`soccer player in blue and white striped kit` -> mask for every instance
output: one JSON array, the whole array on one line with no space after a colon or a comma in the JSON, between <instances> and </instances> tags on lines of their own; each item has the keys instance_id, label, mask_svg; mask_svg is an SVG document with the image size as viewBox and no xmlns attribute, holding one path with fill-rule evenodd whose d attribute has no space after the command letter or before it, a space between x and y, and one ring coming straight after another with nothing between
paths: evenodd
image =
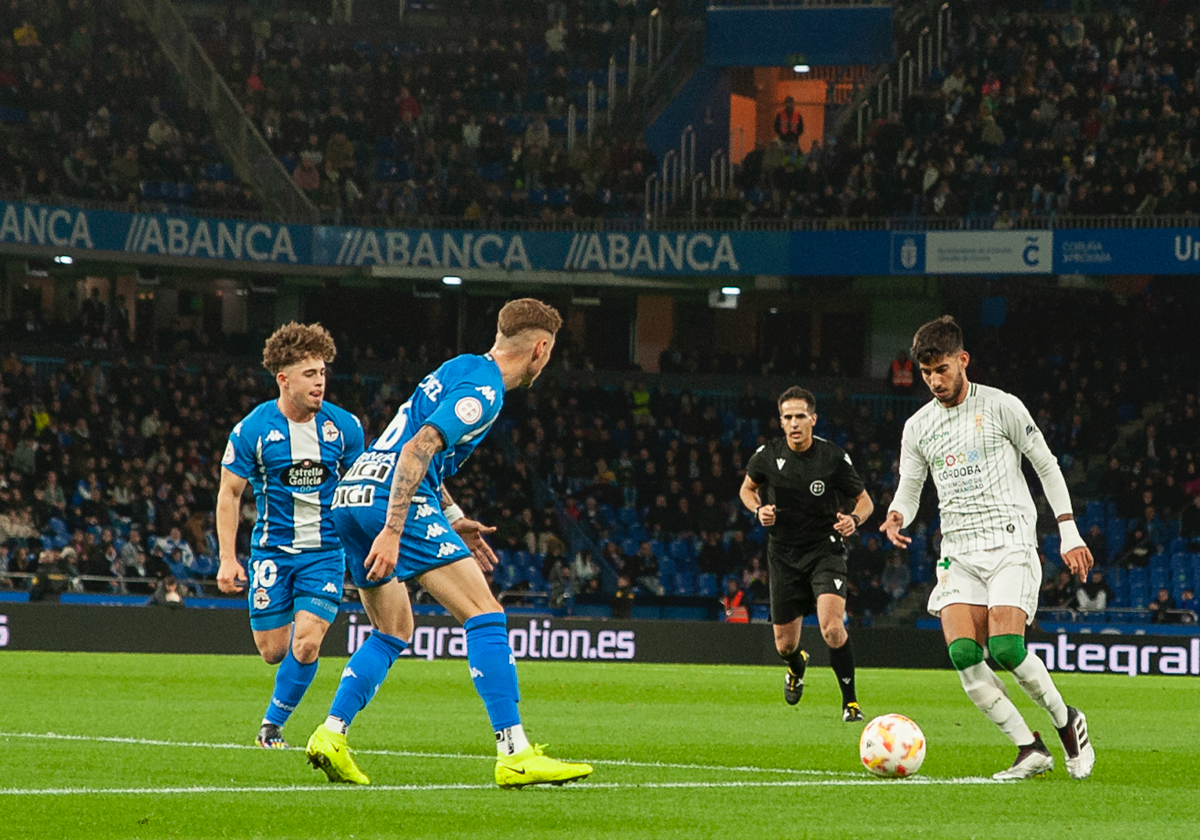
<instances>
[{"instance_id":1,"label":"soccer player in blue and white striped kit","mask_svg":"<svg viewBox=\"0 0 1200 840\"><path fill-rule=\"evenodd\" d=\"M547 364L562 320L554 308L532 298L508 302L500 311L495 345L487 355L458 355L425 378L382 434L341 479L331 513L345 547L348 566L374 629L345 667L327 721L314 732L307 745L308 760L335 782L370 784L350 755L345 732L357 714L370 702L392 666L411 641L415 627L405 581L414 578L465 627L469 670L494 730L498 755L493 776L502 788L564 783L590 775L592 766L553 760L526 739L518 710L518 681L504 613L483 575L496 561L482 534L494 531L464 516L443 485L446 478L455 474L495 422L508 389L531 385Z\"/></svg>"},{"instance_id":2,"label":"soccer player in blue and white striped kit","mask_svg":"<svg viewBox=\"0 0 1200 840\"><path fill-rule=\"evenodd\" d=\"M280 397L259 405L233 428L223 459L216 514L220 562L217 580L222 592L248 591L251 626L257 648L266 662L278 665L275 688L257 736L258 745L267 748L287 748L281 729L317 673L320 645L339 608L343 587L344 557L340 541L328 514L338 479L363 451L364 433L356 416L324 400L327 366L337 355L333 339L323 327L292 322L277 329L264 345L263 364L275 377ZM241 495L248 482L252 486L258 513L252 537L249 581L235 554Z\"/></svg>"}]
</instances>

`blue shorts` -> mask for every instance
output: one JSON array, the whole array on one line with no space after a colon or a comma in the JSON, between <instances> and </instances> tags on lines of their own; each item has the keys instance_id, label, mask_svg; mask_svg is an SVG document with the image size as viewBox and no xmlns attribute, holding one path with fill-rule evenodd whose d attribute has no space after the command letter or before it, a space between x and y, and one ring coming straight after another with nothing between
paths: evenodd
<instances>
[{"instance_id":1,"label":"blue shorts","mask_svg":"<svg viewBox=\"0 0 1200 840\"><path fill-rule=\"evenodd\" d=\"M344 555L341 548L302 552L294 555L280 551L252 551L247 575L249 580L248 592L251 626L253 630L266 631L286 626L292 622L295 612L305 610L331 623L336 616L343 592L344 568Z\"/></svg>"},{"instance_id":2,"label":"blue shorts","mask_svg":"<svg viewBox=\"0 0 1200 840\"><path fill-rule=\"evenodd\" d=\"M438 503L418 495L410 506L401 539L398 562L392 574L378 581L368 581L364 562L369 555L373 541L383 528L386 514L386 498L372 506L341 507L332 509L332 516L345 552L345 560L355 585L361 588L375 588L392 579L406 581L432 570L471 556L471 552L457 533L452 530Z\"/></svg>"}]
</instances>

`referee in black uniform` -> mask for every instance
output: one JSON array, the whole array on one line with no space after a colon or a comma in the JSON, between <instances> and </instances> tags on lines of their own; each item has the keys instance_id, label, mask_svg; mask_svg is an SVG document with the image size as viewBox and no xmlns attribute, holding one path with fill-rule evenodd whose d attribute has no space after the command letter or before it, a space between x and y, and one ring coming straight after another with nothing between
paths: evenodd
<instances>
[{"instance_id":1,"label":"referee in black uniform","mask_svg":"<svg viewBox=\"0 0 1200 840\"><path fill-rule=\"evenodd\" d=\"M750 458L739 499L768 530L768 556L771 617L777 651L789 666L785 681L785 700L790 706L800 702L808 656L799 648L803 616L816 612L843 698L843 721L850 722L864 720L856 697L853 650L843 622L848 578L844 537L851 537L873 510L872 502L848 455L838 446L812 434L817 419L814 395L794 385L779 396L780 423L786 437L766 443Z\"/></svg>"}]
</instances>

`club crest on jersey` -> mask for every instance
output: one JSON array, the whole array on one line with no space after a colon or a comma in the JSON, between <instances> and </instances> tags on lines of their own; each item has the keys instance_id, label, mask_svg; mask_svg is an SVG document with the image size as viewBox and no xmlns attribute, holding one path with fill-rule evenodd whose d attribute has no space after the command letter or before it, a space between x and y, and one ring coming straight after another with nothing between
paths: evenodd
<instances>
[{"instance_id":1,"label":"club crest on jersey","mask_svg":"<svg viewBox=\"0 0 1200 840\"><path fill-rule=\"evenodd\" d=\"M465 424L473 424L477 422L481 419L483 412L482 404L476 397L463 397L455 405L454 411L456 416Z\"/></svg>"},{"instance_id":2,"label":"club crest on jersey","mask_svg":"<svg viewBox=\"0 0 1200 840\"><path fill-rule=\"evenodd\" d=\"M322 439L328 443L332 443L338 440L341 434L339 430L332 420L326 420L322 426Z\"/></svg>"},{"instance_id":3,"label":"club crest on jersey","mask_svg":"<svg viewBox=\"0 0 1200 840\"><path fill-rule=\"evenodd\" d=\"M826 489L826 486L824 482L820 480L815 480L810 485L810 492L815 496L819 496L823 495Z\"/></svg>"},{"instance_id":4,"label":"club crest on jersey","mask_svg":"<svg viewBox=\"0 0 1200 840\"><path fill-rule=\"evenodd\" d=\"M975 427L977 431L981 431L983 427L983 423L984 417L982 414L975 414L974 419Z\"/></svg>"},{"instance_id":5,"label":"club crest on jersey","mask_svg":"<svg viewBox=\"0 0 1200 840\"><path fill-rule=\"evenodd\" d=\"M295 490L307 491L320 487L333 475L330 469L323 463L307 459L294 463L283 470L280 475L280 480L283 485Z\"/></svg>"},{"instance_id":6,"label":"club crest on jersey","mask_svg":"<svg viewBox=\"0 0 1200 840\"><path fill-rule=\"evenodd\" d=\"M264 609L270 605L271 599L269 594L266 589L260 588L255 591L253 597L254 606L258 609Z\"/></svg>"}]
</instances>

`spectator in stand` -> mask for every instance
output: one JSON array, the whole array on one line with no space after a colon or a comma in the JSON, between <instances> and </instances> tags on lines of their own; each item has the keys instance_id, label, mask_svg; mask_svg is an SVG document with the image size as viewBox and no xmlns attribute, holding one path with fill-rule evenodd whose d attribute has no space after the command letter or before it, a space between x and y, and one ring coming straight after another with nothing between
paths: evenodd
<instances>
[{"instance_id":1,"label":"spectator in stand","mask_svg":"<svg viewBox=\"0 0 1200 840\"><path fill-rule=\"evenodd\" d=\"M180 609L186 607L186 599L178 580L172 576L168 575L160 580L156 589L148 604L152 606L163 606L173 609Z\"/></svg>"},{"instance_id":2,"label":"spectator in stand","mask_svg":"<svg viewBox=\"0 0 1200 840\"><path fill-rule=\"evenodd\" d=\"M1149 566L1150 559L1158 550L1158 545L1152 541L1143 528L1138 526L1127 536L1125 546L1115 559L1116 564L1128 569L1133 568L1145 568Z\"/></svg>"},{"instance_id":3,"label":"spectator in stand","mask_svg":"<svg viewBox=\"0 0 1200 840\"><path fill-rule=\"evenodd\" d=\"M708 573L720 578L732 571L732 567L728 562L725 550L720 540L720 536L716 531L704 533L703 543L697 558L697 565L701 573Z\"/></svg>"},{"instance_id":4,"label":"spectator in stand","mask_svg":"<svg viewBox=\"0 0 1200 840\"><path fill-rule=\"evenodd\" d=\"M804 122L803 117L795 105L794 97L787 95L784 100L782 108L777 112L774 122L774 132L783 145L785 152L790 155L796 153L801 138L804 132Z\"/></svg>"},{"instance_id":5,"label":"spectator in stand","mask_svg":"<svg viewBox=\"0 0 1200 840\"><path fill-rule=\"evenodd\" d=\"M1177 612L1176 602L1167 588L1159 588L1155 600L1148 605L1148 610L1152 613L1151 620L1153 624L1174 624L1180 622L1181 617Z\"/></svg>"},{"instance_id":6,"label":"spectator in stand","mask_svg":"<svg viewBox=\"0 0 1200 840\"><path fill-rule=\"evenodd\" d=\"M1109 559L1107 538L1098 524L1092 524L1083 538L1085 543L1091 552L1096 566L1103 567L1108 565Z\"/></svg>"},{"instance_id":7,"label":"spectator in stand","mask_svg":"<svg viewBox=\"0 0 1200 840\"><path fill-rule=\"evenodd\" d=\"M592 580L598 579L601 572L600 568L593 558L590 548L582 548L576 555L571 565L573 578L581 591L586 590Z\"/></svg>"},{"instance_id":8,"label":"spectator in stand","mask_svg":"<svg viewBox=\"0 0 1200 840\"><path fill-rule=\"evenodd\" d=\"M611 606L611 617L615 619L629 619L632 615L632 610L636 594L628 575L620 574L617 579L617 588L612 597Z\"/></svg>"},{"instance_id":9,"label":"spectator in stand","mask_svg":"<svg viewBox=\"0 0 1200 840\"><path fill-rule=\"evenodd\" d=\"M1087 612L1101 612L1107 609L1108 604L1114 594L1105 579L1104 570L1094 568L1091 573L1089 579L1078 588L1075 594L1077 607L1081 610Z\"/></svg>"},{"instance_id":10,"label":"spectator in stand","mask_svg":"<svg viewBox=\"0 0 1200 840\"><path fill-rule=\"evenodd\" d=\"M911 572L907 558L900 552L894 552L889 555L886 566L880 579L881 585L891 598L893 603L900 601L906 596L912 579Z\"/></svg>"},{"instance_id":11,"label":"spectator in stand","mask_svg":"<svg viewBox=\"0 0 1200 840\"><path fill-rule=\"evenodd\" d=\"M1187 539L1190 545L1194 546L1200 542L1200 495L1194 495L1191 499L1191 503L1184 508L1181 517L1181 535Z\"/></svg>"},{"instance_id":12,"label":"spectator in stand","mask_svg":"<svg viewBox=\"0 0 1200 840\"><path fill-rule=\"evenodd\" d=\"M722 604L724 620L729 623L749 623L750 617L746 596L740 587L735 577L726 578L725 591L722 598Z\"/></svg>"},{"instance_id":13,"label":"spectator in stand","mask_svg":"<svg viewBox=\"0 0 1200 840\"><path fill-rule=\"evenodd\" d=\"M1040 605L1045 608L1064 607L1072 606L1075 602L1075 585L1073 577L1070 571L1062 569L1050 580L1041 587Z\"/></svg>"},{"instance_id":14,"label":"spectator in stand","mask_svg":"<svg viewBox=\"0 0 1200 840\"><path fill-rule=\"evenodd\" d=\"M1180 609L1190 611L1193 615L1186 617L1188 623L1196 623L1200 615L1200 602L1191 588L1182 590L1181 596Z\"/></svg>"}]
</instances>

